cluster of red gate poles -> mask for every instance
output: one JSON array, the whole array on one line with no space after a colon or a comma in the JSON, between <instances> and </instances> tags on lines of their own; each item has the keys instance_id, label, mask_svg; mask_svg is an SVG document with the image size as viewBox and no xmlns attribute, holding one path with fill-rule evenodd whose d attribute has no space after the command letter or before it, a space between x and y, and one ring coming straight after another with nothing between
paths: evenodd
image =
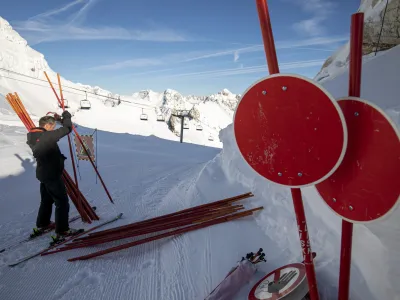
<instances>
[{"instance_id":1,"label":"cluster of red gate poles","mask_svg":"<svg viewBox=\"0 0 400 300\"><path fill-rule=\"evenodd\" d=\"M73 153L71 139L69 135L68 136L69 147L75 182L64 168L62 178L66 187L68 195L79 213L83 222L90 223L95 220L99 220L98 216L90 205L85 197L80 191L76 171L75 162L73 158ZM16 93L9 93L5 96L9 103L29 132L30 131L35 130L35 125L24 106L18 94ZM113 200L104 182L87 149L75 127L73 126L72 128L83 149L87 155L107 194L113 204ZM57 74L60 93L60 98L58 95L46 72L44 72L47 79L57 99L60 106L65 111L61 82L59 74Z\"/></svg>"},{"instance_id":2,"label":"cluster of red gate poles","mask_svg":"<svg viewBox=\"0 0 400 300\"><path fill-rule=\"evenodd\" d=\"M243 205L239 204L233 205L234 203L253 196L252 192L233 197L186 209L165 215L105 230L92 233L84 237L78 237L63 247L41 254L48 255L74 249L99 245L104 243L115 242L130 238L135 240L86 255L69 259L68 261L85 260L146 243L164 238L181 234L210 226L227 222L249 216L255 212L263 209L263 207L258 207L246 210Z\"/></svg>"}]
</instances>

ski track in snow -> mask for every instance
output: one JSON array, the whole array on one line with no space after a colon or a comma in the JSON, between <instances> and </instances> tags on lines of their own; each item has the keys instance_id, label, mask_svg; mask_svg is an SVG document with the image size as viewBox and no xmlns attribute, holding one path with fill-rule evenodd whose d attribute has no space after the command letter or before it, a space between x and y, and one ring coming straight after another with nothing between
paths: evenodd
<instances>
[{"instance_id":1,"label":"ski track in snow","mask_svg":"<svg viewBox=\"0 0 400 300\"><path fill-rule=\"evenodd\" d=\"M72 263L66 262L67 258L82 255L130 241L128 239L85 249L78 249L44 257L40 256L11 269L5 264L47 245L49 234L0 255L1 274L0 299L101 299L146 299L185 300L195 290L195 283L192 277L188 252L190 242L186 236L182 235L148 243L103 256L93 260ZM167 164L167 168L157 166L157 162L138 168L138 172L129 173L129 179L122 177L114 179L111 186L119 186L111 191L117 205L99 203L98 211L102 220L110 218L120 211L124 213L123 218L115 223L102 227L105 229L148 218L185 208L191 204L180 193L187 191L195 184L200 162L194 162L189 164L176 161ZM128 161L126 165L116 164L108 166L111 173L113 168L122 172L133 167ZM2 223L3 232L9 231L17 222ZM16 288L15 283L26 281L24 288ZM23 225L19 231L12 230L10 235L17 235L24 230ZM112 212L100 215L106 205ZM31 217L35 218L36 210L30 210ZM44 281L46 293L42 294ZM40 279L34 275L41 273ZM82 225L86 228L94 225Z\"/></svg>"}]
</instances>

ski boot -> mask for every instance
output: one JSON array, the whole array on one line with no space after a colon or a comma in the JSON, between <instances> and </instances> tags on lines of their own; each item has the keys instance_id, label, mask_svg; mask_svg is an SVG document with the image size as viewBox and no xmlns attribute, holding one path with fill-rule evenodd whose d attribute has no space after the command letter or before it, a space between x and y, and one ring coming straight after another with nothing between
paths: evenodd
<instances>
[{"instance_id":1,"label":"ski boot","mask_svg":"<svg viewBox=\"0 0 400 300\"><path fill-rule=\"evenodd\" d=\"M66 240L65 239L65 238L77 235L85 231L83 230L85 229L71 229L73 228L61 233L59 233L55 236L51 236L52 238L52 243L51 241L50 245L53 246Z\"/></svg>"},{"instance_id":2,"label":"ski boot","mask_svg":"<svg viewBox=\"0 0 400 300\"><path fill-rule=\"evenodd\" d=\"M50 224L44 227L34 228L33 229L33 233L30 234L30 238L34 238L39 236L46 232L51 230L55 228L55 224L54 222L50 222Z\"/></svg>"}]
</instances>

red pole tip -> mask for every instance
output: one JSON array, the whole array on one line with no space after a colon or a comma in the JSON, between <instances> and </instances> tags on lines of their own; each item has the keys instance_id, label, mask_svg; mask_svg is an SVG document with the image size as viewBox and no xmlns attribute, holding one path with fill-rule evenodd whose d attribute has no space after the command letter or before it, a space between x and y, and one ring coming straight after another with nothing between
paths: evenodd
<instances>
[{"instance_id":1,"label":"red pole tip","mask_svg":"<svg viewBox=\"0 0 400 300\"><path fill-rule=\"evenodd\" d=\"M276 51L274 41L273 33L270 18L267 1L265 0L256 0L256 2L259 19L263 40L267 61L269 72L271 74L275 74L279 73L279 68Z\"/></svg>"}]
</instances>

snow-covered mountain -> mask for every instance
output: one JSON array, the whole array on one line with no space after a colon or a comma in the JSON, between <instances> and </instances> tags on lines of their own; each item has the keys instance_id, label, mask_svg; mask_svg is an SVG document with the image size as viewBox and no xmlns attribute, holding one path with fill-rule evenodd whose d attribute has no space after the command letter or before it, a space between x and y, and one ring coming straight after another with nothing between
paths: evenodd
<instances>
[{"instance_id":1,"label":"snow-covered mountain","mask_svg":"<svg viewBox=\"0 0 400 300\"><path fill-rule=\"evenodd\" d=\"M377 55L382 54L382 51L387 50L400 44L400 0L362 0L358 11L364 13L364 22L363 60L365 61L375 56L376 47L381 52ZM334 74L336 76L342 73L349 66L350 42L349 42L340 48L330 57L326 60L321 69L314 79L319 82L323 82Z\"/></svg>"},{"instance_id":2,"label":"snow-covered mountain","mask_svg":"<svg viewBox=\"0 0 400 300\"><path fill-rule=\"evenodd\" d=\"M216 147L223 147L218 136L220 131L232 122L233 114L240 95L236 95L225 89L217 94L206 96L183 96L177 91L170 89L163 92L156 92L149 90L144 90L128 95L114 94L97 86L91 86L73 82L61 77L64 96L68 103L69 111L73 113L75 122L83 126L114 132L123 132L148 136L152 135L171 140L179 140L181 124L181 119L173 116L184 111L187 115L184 126L184 141L192 143ZM12 27L7 21L0 17L0 114L6 115L9 122L13 113L4 97L7 93L17 92L34 120L50 111L61 112L57 102L43 72L46 71L57 90L57 73L52 70L42 54L31 48L27 43ZM81 105L91 106L89 110L82 110ZM14 123L19 121L15 115Z\"/></svg>"}]
</instances>

